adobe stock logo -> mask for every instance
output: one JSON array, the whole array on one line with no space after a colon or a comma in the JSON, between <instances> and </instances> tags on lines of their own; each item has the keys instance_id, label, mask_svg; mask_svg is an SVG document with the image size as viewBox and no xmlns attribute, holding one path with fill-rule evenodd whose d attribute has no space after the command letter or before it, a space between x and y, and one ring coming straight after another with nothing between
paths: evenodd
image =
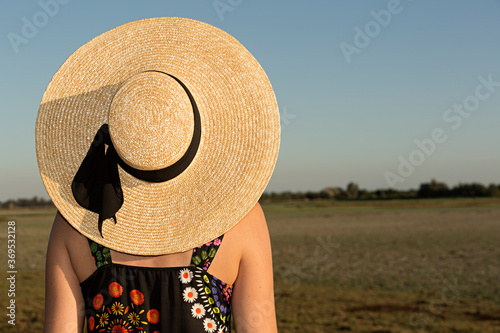
<instances>
[{"instance_id":1,"label":"adobe stock logo","mask_svg":"<svg viewBox=\"0 0 500 333\"><path fill-rule=\"evenodd\" d=\"M414 142L417 148L411 151L407 158L402 155L398 156L399 164L397 168L397 172L385 171L384 176L387 183L390 187L403 182L414 173L417 167L422 165L427 159L436 152L438 145L448 141L448 136L444 128L438 127L431 131L430 137L420 140L415 138ZM461 103L456 103L445 111L442 116L444 122L450 126L452 130L457 130L462 126L464 119L468 118L479 109L481 102L487 100L496 90L500 85L500 81L494 81L490 73L486 79L483 75L478 77L479 84L475 88L473 93L465 97Z\"/></svg>"},{"instance_id":2,"label":"adobe stock logo","mask_svg":"<svg viewBox=\"0 0 500 333\"><path fill-rule=\"evenodd\" d=\"M41 10L35 12L30 19L25 16L21 17L22 24L20 34L15 33L11 31L6 35L16 55L20 51L19 47L23 44L28 44L30 40L34 38L38 33L40 29L47 25L51 18L55 17L59 13L60 5L64 5L70 2L72 0L39 0L37 3Z\"/></svg>"},{"instance_id":3,"label":"adobe stock logo","mask_svg":"<svg viewBox=\"0 0 500 333\"><path fill-rule=\"evenodd\" d=\"M214 0L212 3L214 8L218 15L220 20L223 21L224 19L224 14L227 12L231 12L244 1L242 0L223 0L225 1L219 0Z\"/></svg>"}]
</instances>

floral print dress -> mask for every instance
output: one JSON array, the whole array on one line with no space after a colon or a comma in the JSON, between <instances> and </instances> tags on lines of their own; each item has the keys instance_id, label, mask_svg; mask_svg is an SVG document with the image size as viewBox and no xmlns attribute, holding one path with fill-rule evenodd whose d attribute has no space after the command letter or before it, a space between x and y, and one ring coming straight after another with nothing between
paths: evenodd
<instances>
[{"instance_id":1,"label":"floral print dress","mask_svg":"<svg viewBox=\"0 0 500 333\"><path fill-rule=\"evenodd\" d=\"M207 272L223 239L223 235L193 250L191 265L186 267L172 267L164 268L131 266L112 263L109 249L89 239L90 249L97 267L93 274L80 284L85 303L87 326L88 332L125 333L139 332L164 333L168 332L173 333L182 332L191 333L204 332L213 333L230 332L231 309L230 304L232 287Z\"/></svg>"}]
</instances>

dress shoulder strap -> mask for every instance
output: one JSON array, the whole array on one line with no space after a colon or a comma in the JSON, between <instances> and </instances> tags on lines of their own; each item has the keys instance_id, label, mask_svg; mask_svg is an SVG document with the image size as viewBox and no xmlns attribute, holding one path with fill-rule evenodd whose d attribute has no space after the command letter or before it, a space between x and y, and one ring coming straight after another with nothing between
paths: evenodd
<instances>
[{"instance_id":1,"label":"dress shoulder strap","mask_svg":"<svg viewBox=\"0 0 500 333\"><path fill-rule=\"evenodd\" d=\"M89 246L95 263L97 268L111 263L111 256L110 249L90 239L88 239Z\"/></svg>"},{"instance_id":2,"label":"dress shoulder strap","mask_svg":"<svg viewBox=\"0 0 500 333\"><path fill-rule=\"evenodd\" d=\"M193 249L191 264L191 267L199 267L205 270L208 270L222 242L224 234L211 241L198 247Z\"/></svg>"}]
</instances>

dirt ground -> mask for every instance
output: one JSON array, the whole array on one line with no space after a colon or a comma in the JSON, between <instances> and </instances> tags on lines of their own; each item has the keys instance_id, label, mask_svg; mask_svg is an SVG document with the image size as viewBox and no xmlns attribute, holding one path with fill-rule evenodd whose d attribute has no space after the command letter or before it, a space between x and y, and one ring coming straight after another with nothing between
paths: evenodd
<instances>
[{"instance_id":1,"label":"dirt ground","mask_svg":"<svg viewBox=\"0 0 500 333\"><path fill-rule=\"evenodd\" d=\"M500 211L500 202L489 199L477 200L445 200L344 203L298 203L264 205L272 242L275 277L276 310L280 332L370 332L374 333L439 332L500 332ZM18 270L16 286L17 322L15 329L7 323L6 316L0 323L0 332L40 332L42 327L43 315L45 250L55 210L19 211L0 211L0 227L7 231L7 220L15 220L17 241L16 263ZM3 295L1 305L5 309L7 280L1 279L0 286ZM6 244L6 233L1 231L2 244ZM2 260L1 269L7 271L6 260Z\"/></svg>"},{"instance_id":2,"label":"dirt ground","mask_svg":"<svg viewBox=\"0 0 500 333\"><path fill-rule=\"evenodd\" d=\"M309 206L288 210L292 213L268 214L268 223L272 239L276 284L277 309L281 332L334 332L341 331L364 332L500 332L500 246L500 209L495 205L472 204L449 206L401 207L397 205L380 207L322 207L311 213Z\"/></svg>"}]
</instances>

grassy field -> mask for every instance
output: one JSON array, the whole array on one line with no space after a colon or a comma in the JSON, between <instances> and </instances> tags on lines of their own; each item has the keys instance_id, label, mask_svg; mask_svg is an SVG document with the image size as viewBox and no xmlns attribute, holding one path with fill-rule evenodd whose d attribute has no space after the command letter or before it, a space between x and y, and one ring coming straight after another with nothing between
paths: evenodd
<instances>
[{"instance_id":1,"label":"grassy field","mask_svg":"<svg viewBox=\"0 0 500 333\"><path fill-rule=\"evenodd\" d=\"M405 332L500 332L500 201L491 199L452 199L446 200L425 200L289 203L264 205L272 240L275 275L276 307L280 332ZM15 220L17 241L16 330L7 324L7 316L0 322L0 332L41 332L43 316L43 273L46 244L55 210L5 210L0 212L1 240L5 244L8 220ZM2 300L6 300L7 280L1 279ZM5 257L0 267L7 272Z\"/></svg>"}]
</instances>

